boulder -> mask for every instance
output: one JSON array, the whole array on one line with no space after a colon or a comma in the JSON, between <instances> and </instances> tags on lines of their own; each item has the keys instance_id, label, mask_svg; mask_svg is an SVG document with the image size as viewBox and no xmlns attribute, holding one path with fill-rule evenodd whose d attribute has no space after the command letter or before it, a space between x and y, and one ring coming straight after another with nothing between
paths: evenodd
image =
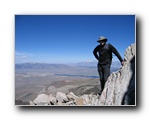
<instances>
[{"instance_id":1,"label":"boulder","mask_svg":"<svg viewBox=\"0 0 150 120\"><path fill-rule=\"evenodd\" d=\"M71 100L75 100L79 97L77 96L73 93L73 92L69 92L67 95L68 99Z\"/></svg>"},{"instance_id":2,"label":"boulder","mask_svg":"<svg viewBox=\"0 0 150 120\"><path fill-rule=\"evenodd\" d=\"M35 100L32 102L37 105L41 105L50 104L49 97L48 95L44 94L39 94Z\"/></svg>"},{"instance_id":3,"label":"boulder","mask_svg":"<svg viewBox=\"0 0 150 120\"><path fill-rule=\"evenodd\" d=\"M83 96L82 94L82 97L84 101L84 105L86 105L90 104L89 94L88 96L88 94L84 94Z\"/></svg>"},{"instance_id":4,"label":"boulder","mask_svg":"<svg viewBox=\"0 0 150 120\"><path fill-rule=\"evenodd\" d=\"M49 101L51 105L56 105L57 103L56 97L55 97L51 94L47 97L49 97Z\"/></svg>"},{"instance_id":5,"label":"boulder","mask_svg":"<svg viewBox=\"0 0 150 120\"><path fill-rule=\"evenodd\" d=\"M34 102L30 101L30 105L36 105Z\"/></svg>"},{"instance_id":6,"label":"boulder","mask_svg":"<svg viewBox=\"0 0 150 120\"><path fill-rule=\"evenodd\" d=\"M84 105L84 101L83 97L78 97L76 100L76 105L80 105L78 106L83 105Z\"/></svg>"},{"instance_id":7,"label":"boulder","mask_svg":"<svg viewBox=\"0 0 150 120\"><path fill-rule=\"evenodd\" d=\"M57 92L56 97L57 100L63 103L64 102L68 102L69 101L65 93L61 92Z\"/></svg>"}]
</instances>

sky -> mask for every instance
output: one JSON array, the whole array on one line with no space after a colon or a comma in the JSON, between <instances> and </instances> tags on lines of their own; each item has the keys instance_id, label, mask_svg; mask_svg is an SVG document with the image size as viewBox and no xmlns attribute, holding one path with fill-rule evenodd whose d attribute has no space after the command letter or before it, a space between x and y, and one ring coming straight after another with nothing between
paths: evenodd
<instances>
[{"instance_id":1,"label":"sky","mask_svg":"<svg viewBox=\"0 0 150 120\"><path fill-rule=\"evenodd\" d=\"M29 62L44 63L71 63L84 62L88 62L96 60L93 54L94 48L99 44L97 41L100 36L104 36L108 39L107 43L111 43L118 51L124 59L124 53L126 48L130 45L136 42L135 37L135 15L15 15L15 63L25 63ZM113 61L119 61L114 55Z\"/></svg>"}]
</instances>

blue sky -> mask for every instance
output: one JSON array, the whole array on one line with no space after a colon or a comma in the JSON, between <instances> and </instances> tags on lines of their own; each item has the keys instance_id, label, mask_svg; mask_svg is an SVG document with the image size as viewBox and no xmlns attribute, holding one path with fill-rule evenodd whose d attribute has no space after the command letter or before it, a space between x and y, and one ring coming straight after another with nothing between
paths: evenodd
<instances>
[{"instance_id":1,"label":"blue sky","mask_svg":"<svg viewBox=\"0 0 150 120\"><path fill-rule=\"evenodd\" d=\"M124 59L124 51L130 44L135 43L135 15L15 15L15 62L18 63L32 62L49 63L73 63L87 61L91 61L95 60L93 53L93 49L98 45L97 41L100 36L104 36L108 39L108 43L111 43L119 52ZM115 56L112 61L118 60Z\"/></svg>"}]
</instances>

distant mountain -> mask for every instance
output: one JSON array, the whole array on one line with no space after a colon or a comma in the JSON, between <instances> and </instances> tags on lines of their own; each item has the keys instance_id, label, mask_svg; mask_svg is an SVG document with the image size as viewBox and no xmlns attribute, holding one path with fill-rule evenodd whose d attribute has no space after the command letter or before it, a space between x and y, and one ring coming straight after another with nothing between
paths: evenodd
<instances>
[{"instance_id":1,"label":"distant mountain","mask_svg":"<svg viewBox=\"0 0 150 120\"><path fill-rule=\"evenodd\" d=\"M86 62L82 62L71 64L74 66L97 66L97 61L84 61Z\"/></svg>"},{"instance_id":2,"label":"distant mountain","mask_svg":"<svg viewBox=\"0 0 150 120\"><path fill-rule=\"evenodd\" d=\"M57 69L62 68L67 68L70 66L63 64L55 64L41 63L23 63L21 64L15 64L15 68L18 69L50 69L59 68Z\"/></svg>"},{"instance_id":3,"label":"distant mountain","mask_svg":"<svg viewBox=\"0 0 150 120\"><path fill-rule=\"evenodd\" d=\"M54 69L58 68L56 69L63 68L69 68L75 66L90 67L97 67L97 61L90 61L86 62L82 62L70 64L56 64L42 63L27 63L15 64L15 68L18 69L52 69L56 68ZM121 65L119 61L113 61L111 67L114 68L119 68Z\"/></svg>"},{"instance_id":4,"label":"distant mountain","mask_svg":"<svg viewBox=\"0 0 150 120\"><path fill-rule=\"evenodd\" d=\"M77 66L92 66L90 67L94 66L93 67L97 66L97 63L99 63L95 60L92 61L82 62L72 64L72 65ZM112 61L112 63L111 67L114 67L112 68L117 67L117 68L121 67L121 65L119 61Z\"/></svg>"}]
</instances>

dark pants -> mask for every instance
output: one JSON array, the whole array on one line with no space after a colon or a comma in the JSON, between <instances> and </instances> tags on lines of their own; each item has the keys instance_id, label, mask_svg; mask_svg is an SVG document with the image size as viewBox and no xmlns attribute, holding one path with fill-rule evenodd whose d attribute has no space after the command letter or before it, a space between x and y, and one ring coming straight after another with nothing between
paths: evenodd
<instances>
[{"instance_id":1,"label":"dark pants","mask_svg":"<svg viewBox=\"0 0 150 120\"><path fill-rule=\"evenodd\" d=\"M103 91L105 83L106 83L108 76L109 78L110 72L110 65L109 64L105 65L102 65L98 64L98 71L100 78L100 85L101 83L100 93Z\"/></svg>"}]
</instances>

